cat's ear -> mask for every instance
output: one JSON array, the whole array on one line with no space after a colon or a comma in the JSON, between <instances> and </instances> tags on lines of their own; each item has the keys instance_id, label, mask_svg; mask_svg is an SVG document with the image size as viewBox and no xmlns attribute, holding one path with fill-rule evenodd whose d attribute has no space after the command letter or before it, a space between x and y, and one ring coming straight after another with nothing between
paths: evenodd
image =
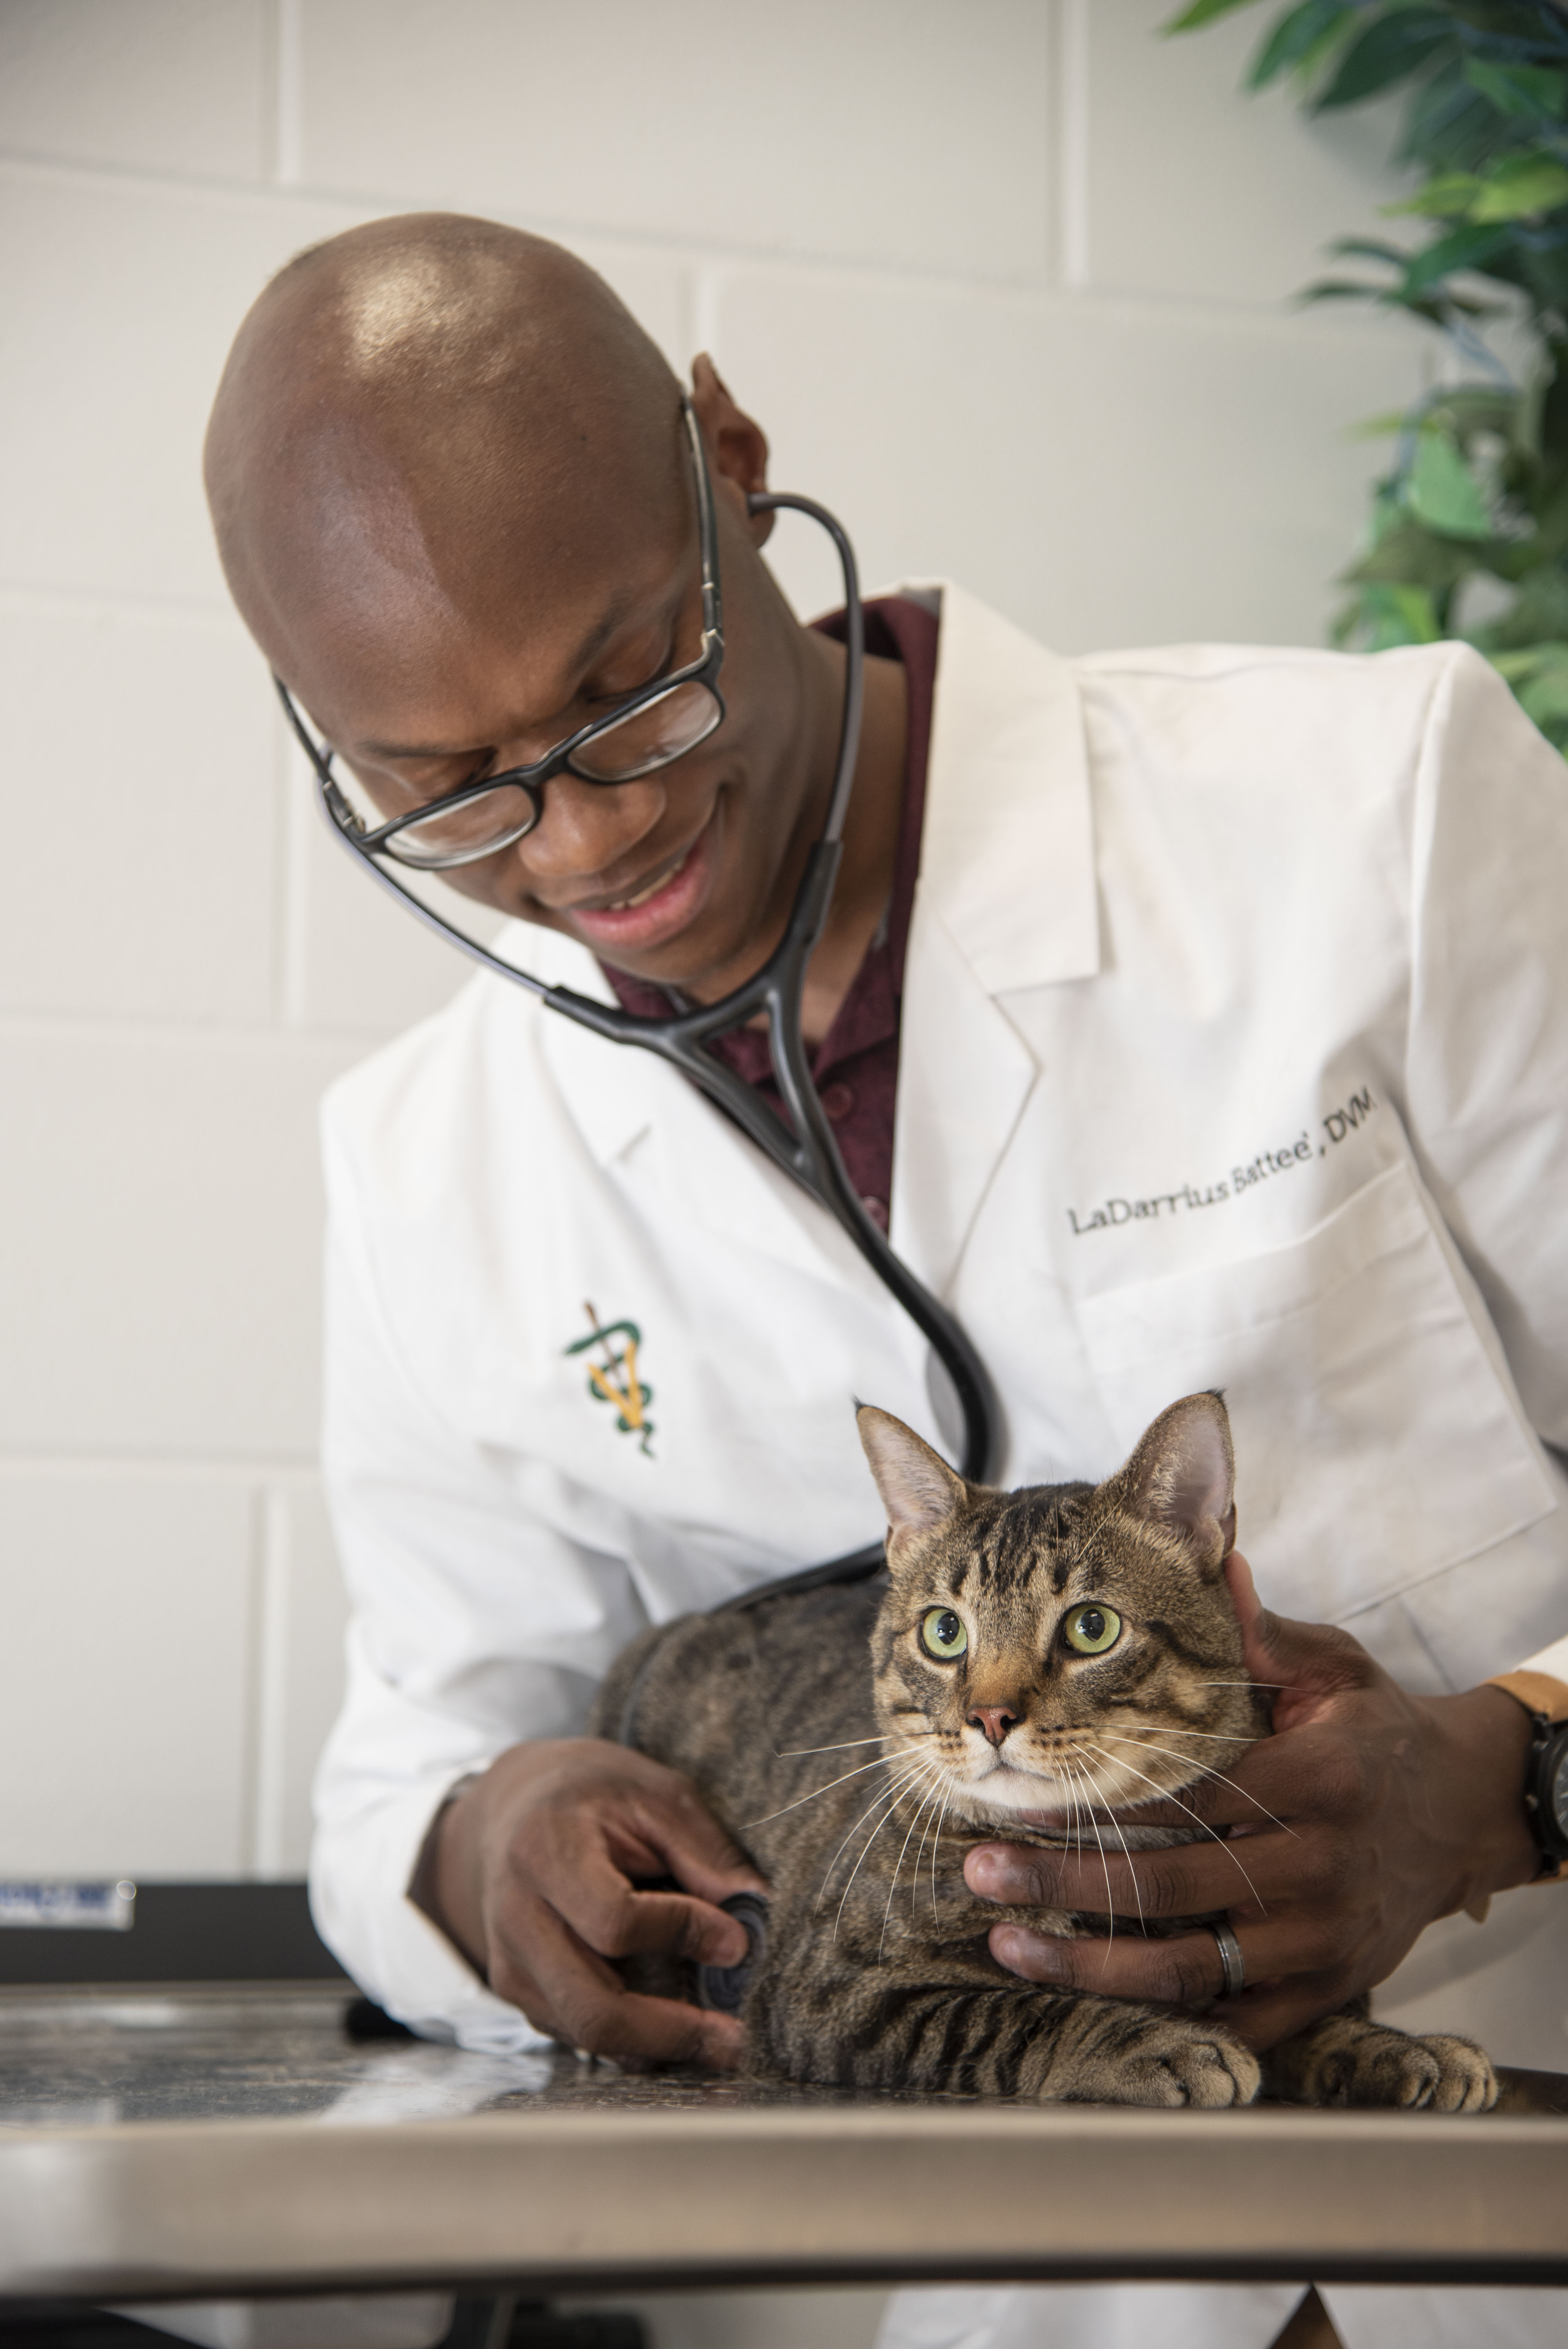
<instances>
[{"instance_id":1,"label":"cat's ear","mask_svg":"<svg viewBox=\"0 0 1568 2349\"><path fill-rule=\"evenodd\" d=\"M867 1404L857 1411L858 1432L888 1517L890 1555L895 1546L935 1530L954 1516L966 1497L967 1486L943 1459L897 1418Z\"/></svg>"},{"instance_id":2,"label":"cat's ear","mask_svg":"<svg viewBox=\"0 0 1568 2349\"><path fill-rule=\"evenodd\" d=\"M1205 1568L1216 1569L1234 1545L1236 1526L1233 1454L1228 1413L1218 1392L1199 1392L1172 1404L1151 1423L1116 1482L1123 1485L1122 1499L1134 1512L1182 1539Z\"/></svg>"}]
</instances>

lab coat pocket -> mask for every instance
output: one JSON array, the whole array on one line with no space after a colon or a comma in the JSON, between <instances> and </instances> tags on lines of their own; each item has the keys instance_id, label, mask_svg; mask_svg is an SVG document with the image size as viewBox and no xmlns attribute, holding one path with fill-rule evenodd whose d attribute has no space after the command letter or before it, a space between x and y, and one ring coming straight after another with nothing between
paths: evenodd
<instances>
[{"instance_id":1,"label":"lab coat pocket","mask_svg":"<svg viewBox=\"0 0 1568 2349\"><path fill-rule=\"evenodd\" d=\"M1238 1466L1239 1537L1269 1605L1308 1619L1337 1619L1500 1542L1553 1510L1556 1495L1498 1354L1494 1361L1478 1322L1485 1308L1468 1302L1409 1165L1391 1165L1301 1238L1281 1248L1082 1299L1078 1309L1083 1340L1119 1441L1129 1450L1147 1423L1171 1400L1197 1389L1222 1388L1231 1413Z\"/></svg>"}]
</instances>

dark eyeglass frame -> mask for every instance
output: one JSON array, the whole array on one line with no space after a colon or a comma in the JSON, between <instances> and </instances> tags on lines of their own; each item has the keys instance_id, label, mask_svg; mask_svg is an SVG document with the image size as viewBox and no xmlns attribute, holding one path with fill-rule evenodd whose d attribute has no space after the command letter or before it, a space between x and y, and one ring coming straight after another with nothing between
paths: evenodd
<instances>
[{"instance_id":1,"label":"dark eyeglass frame","mask_svg":"<svg viewBox=\"0 0 1568 2349\"><path fill-rule=\"evenodd\" d=\"M323 806L334 826L360 854L385 854L411 869L439 872L479 861L526 837L542 821L545 783L563 770L596 787L615 788L674 763L718 730L727 709L717 684L725 655L716 511L701 431L690 398L682 397L681 414L692 460L698 511L701 570L702 634L698 655L691 664L651 680L610 712L566 737L538 761L480 778L374 828L367 828L331 773L335 750L315 741L284 681L273 671L273 682L292 727L312 765ZM586 744L676 692L693 684L707 688L718 711L713 725L682 750L656 756L626 774L612 778L584 773L575 762ZM439 811L457 808L509 787L521 791L532 810L528 819L480 847L435 854L398 847L398 835Z\"/></svg>"}]
</instances>

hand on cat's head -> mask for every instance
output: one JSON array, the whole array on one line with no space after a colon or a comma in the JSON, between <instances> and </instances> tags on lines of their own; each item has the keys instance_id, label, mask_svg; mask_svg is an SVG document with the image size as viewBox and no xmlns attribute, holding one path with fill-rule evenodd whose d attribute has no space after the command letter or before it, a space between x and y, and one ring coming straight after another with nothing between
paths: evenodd
<instances>
[{"instance_id":1,"label":"hand on cat's head","mask_svg":"<svg viewBox=\"0 0 1568 2349\"><path fill-rule=\"evenodd\" d=\"M1224 1561L1224 1572L1242 1635L1244 1670L1256 1685L1272 1692L1272 1727L1276 1733L1309 1723L1338 1692L1367 1684L1371 1675L1370 1658L1348 1634L1277 1616L1262 1605L1248 1560L1239 1550L1233 1550Z\"/></svg>"}]
</instances>

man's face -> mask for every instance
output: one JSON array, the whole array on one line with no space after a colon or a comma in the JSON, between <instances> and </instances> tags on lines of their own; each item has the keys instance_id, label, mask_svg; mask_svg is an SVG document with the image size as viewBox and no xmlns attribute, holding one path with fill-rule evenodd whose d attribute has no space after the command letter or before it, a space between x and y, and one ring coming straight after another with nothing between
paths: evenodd
<instances>
[{"instance_id":1,"label":"man's face","mask_svg":"<svg viewBox=\"0 0 1568 2349\"><path fill-rule=\"evenodd\" d=\"M531 761L655 678L696 658L701 631L699 530L689 463L684 462L666 496L635 499L605 488L542 517L524 544L446 545L397 508L395 490L362 530L356 593L335 602L284 673L382 818L404 813L489 772ZM542 818L522 840L443 876L459 891L500 912L565 932L625 971L702 993L771 942L793 886L801 825L812 829L813 726L822 681L820 665L759 560L741 487L714 466L726 651L719 684L727 715L714 735L668 767L634 781L605 786L559 772L545 786Z\"/></svg>"}]
</instances>

